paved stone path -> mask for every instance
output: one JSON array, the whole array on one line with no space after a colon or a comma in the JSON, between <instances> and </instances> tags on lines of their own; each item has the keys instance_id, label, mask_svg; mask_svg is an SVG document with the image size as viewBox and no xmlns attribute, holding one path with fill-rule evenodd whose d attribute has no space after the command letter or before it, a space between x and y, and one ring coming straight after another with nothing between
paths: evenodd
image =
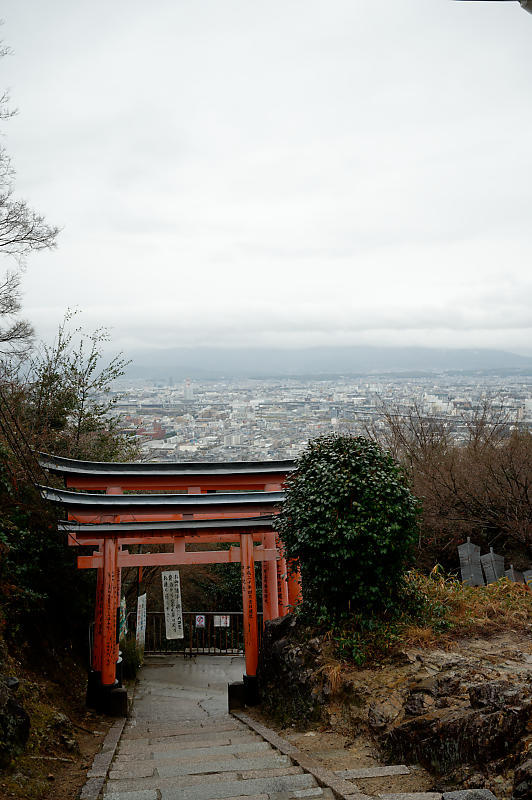
<instances>
[{"instance_id":1,"label":"paved stone path","mask_svg":"<svg viewBox=\"0 0 532 800\"><path fill-rule=\"evenodd\" d=\"M97 800L105 776L103 800L296 800L305 798L323 800L373 800L361 792L355 780L409 775L410 769L404 765L363 767L330 771L293 745L245 714L239 714L239 720L227 712L227 682L241 679L244 666L243 658L207 656L185 661L182 657L150 658L142 670L136 691L132 715L125 725L118 723L116 732L111 731L110 754L106 762L105 750L96 758L87 784L81 795L84 800ZM424 792L374 793L370 789L370 795L382 800L495 800L489 791L482 790L453 793ZM120 740L109 771L108 766L118 736Z\"/></svg>"},{"instance_id":2,"label":"paved stone path","mask_svg":"<svg viewBox=\"0 0 532 800\"><path fill-rule=\"evenodd\" d=\"M300 767L293 766L289 757L282 754L244 724L227 713L227 681L241 679L243 668L242 658L210 657L190 662L181 659L150 659L143 669L136 692L132 717L126 724L104 788L104 800L221 800L225 798L252 798L256 800L287 800L291 798L318 798L333 800L332 791L319 787L314 777Z\"/></svg>"}]
</instances>

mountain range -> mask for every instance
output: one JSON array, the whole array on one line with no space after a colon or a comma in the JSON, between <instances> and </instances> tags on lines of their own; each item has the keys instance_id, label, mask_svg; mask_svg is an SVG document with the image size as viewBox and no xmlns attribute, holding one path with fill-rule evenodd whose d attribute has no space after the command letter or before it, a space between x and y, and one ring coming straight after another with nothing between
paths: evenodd
<instances>
[{"instance_id":1,"label":"mountain range","mask_svg":"<svg viewBox=\"0 0 532 800\"><path fill-rule=\"evenodd\" d=\"M532 357L494 349L443 349L416 347L382 347L354 346L350 347L317 347L296 349L248 348L215 348L211 347L159 349L147 349L128 353L131 361L126 373L128 377L159 380L163 378L182 379L186 377L199 379L234 378L259 378L287 376L324 376L390 373L426 373L446 371L506 373L516 371L527 375L532 374Z\"/></svg>"}]
</instances>

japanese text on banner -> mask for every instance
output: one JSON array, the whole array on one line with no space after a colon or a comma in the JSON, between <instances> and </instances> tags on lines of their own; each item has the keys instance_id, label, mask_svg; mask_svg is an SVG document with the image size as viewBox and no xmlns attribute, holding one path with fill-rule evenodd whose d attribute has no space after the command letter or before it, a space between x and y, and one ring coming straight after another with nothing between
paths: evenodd
<instances>
[{"instance_id":1,"label":"japanese text on banner","mask_svg":"<svg viewBox=\"0 0 532 800\"><path fill-rule=\"evenodd\" d=\"M167 571L161 573L165 617L166 637L168 640L175 639L183 639L184 635L180 581L179 571Z\"/></svg>"}]
</instances>

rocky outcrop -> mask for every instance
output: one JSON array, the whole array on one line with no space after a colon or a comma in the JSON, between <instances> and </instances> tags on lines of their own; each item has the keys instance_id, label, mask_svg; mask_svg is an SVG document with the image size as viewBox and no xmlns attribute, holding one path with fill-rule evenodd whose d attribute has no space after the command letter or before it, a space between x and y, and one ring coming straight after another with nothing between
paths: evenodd
<instances>
[{"instance_id":1,"label":"rocky outcrop","mask_svg":"<svg viewBox=\"0 0 532 800\"><path fill-rule=\"evenodd\" d=\"M303 644L299 642L301 631L296 617L288 615L266 623L264 634L261 662L259 666L258 677L263 708L282 722L296 719L302 722L320 718L326 699L321 682L316 675L320 662L320 652L319 639L310 639Z\"/></svg>"},{"instance_id":2,"label":"rocky outcrop","mask_svg":"<svg viewBox=\"0 0 532 800\"><path fill-rule=\"evenodd\" d=\"M412 763L420 763L435 772L445 773L463 764L484 764L495 759L500 759L512 752L516 743L525 735L529 721L532 716L532 693L528 684L511 684L507 681L487 681L470 686L468 690L469 708L444 707L416 715L417 708L412 715L411 694L405 705L405 716L415 716L394 727L387 735L386 744L394 756Z\"/></svg>"},{"instance_id":3,"label":"rocky outcrop","mask_svg":"<svg viewBox=\"0 0 532 800\"><path fill-rule=\"evenodd\" d=\"M443 788L467 785L470 777L479 785L511 787L514 768L522 762L515 775L514 800L532 797L532 764L527 754L529 732L532 726L532 639L520 640L510 634L459 643L450 651L418 648L398 654L393 662L360 669L334 663L331 644L299 628L296 619L288 617L267 624L260 679L265 710L273 713L279 721L296 725L316 720L350 737L363 733L372 737L392 761L421 764L430 770Z\"/></svg>"},{"instance_id":4,"label":"rocky outcrop","mask_svg":"<svg viewBox=\"0 0 532 800\"><path fill-rule=\"evenodd\" d=\"M0 768L7 767L14 755L22 751L28 739L30 730L30 722L28 714L17 701L15 696L18 685L18 680L10 677L0 676Z\"/></svg>"},{"instance_id":5,"label":"rocky outcrop","mask_svg":"<svg viewBox=\"0 0 532 800\"><path fill-rule=\"evenodd\" d=\"M521 763L515 771L514 776L514 782L512 800L529 800L532 796L532 758L527 757L526 760Z\"/></svg>"},{"instance_id":6,"label":"rocky outcrop","mask_svg":"<svg viewBox=\"0 0 532 800\"><path fill-rule=\"evenodd\" d=\"M521 683L516 684L501 680L497 681L488 681L471 686L468 691L470 704L474 708L481 708L494 710L498 709L519 708L528 702L532 696L532 685Z\"/></svg>"},{"instance_id":7,"label":"rocky outcrop","mask_svg":"<svg viewBox=\"0 0 532 800\"><path fill-rule=\"evenodd\" d=\"M394 728L386 737L386 743L393 757L412 763L419 763L434 772L445 773L464 764L484 764L495 759L499 759L507 755L526 732L530 714L530 704L519 707L489 712L472 710L440 710L409 720Z\"/></svg>"}]
</instances>

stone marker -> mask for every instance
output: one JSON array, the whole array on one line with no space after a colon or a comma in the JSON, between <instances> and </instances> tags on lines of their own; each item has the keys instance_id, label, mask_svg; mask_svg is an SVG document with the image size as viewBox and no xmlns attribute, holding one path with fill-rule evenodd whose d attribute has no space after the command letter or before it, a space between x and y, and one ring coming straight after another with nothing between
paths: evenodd
<instances>
[{"instance_id":1,"label":"stone marker","mask_svg":"<svg viewBox=\"0 0 532 800\"><path fill-rule=\"evenodd\" d=\"M514 582L523 583L523 575L520 571L515 570L513 564L511 564L509 569L505 571L505 576L510 580Z\"/></svg>"},{"instance_id":2,"label":"stone marker","mask_svg":"<svg viewBox=\"0 0 532 800\"><path fill-rule=\"evenodd\" d=\"M460 562L461 575L463 583L472 586L480 586L485 584L480 557L480 547L471 543L469 536L466 543L458 547L458 551Z\"/></svg>"},{"instance_id":3,"label":"stone marker","mask_svg":"<svg viewBox=\"0 0 532 800\"><path fill-rule=\"evenodd\" d=\"M490 552L480 557L482 565L487 584L495 583L500 578L504 576L504 557L493 552L493 548L490 548Z\"/></svg>"}]
</instances>

